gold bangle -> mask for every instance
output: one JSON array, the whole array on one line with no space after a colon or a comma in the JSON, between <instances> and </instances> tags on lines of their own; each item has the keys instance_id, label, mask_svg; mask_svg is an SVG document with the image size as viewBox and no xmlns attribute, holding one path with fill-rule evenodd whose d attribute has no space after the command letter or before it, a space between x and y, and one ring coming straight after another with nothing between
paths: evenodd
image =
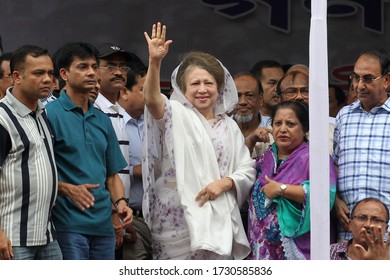
<instances>
[{"instance_id":1,"label":"gold bangle","mask_svg":"<svg viewBox=\"0 0 390 280\"><path fill-rule=\"evenodd\" d=\"M232 184L232 188L233 188L235 187L235 183L233 179L230 177L226 177L227 180L228 178L229 182L230 180Z\"/></svg>"}]
</instances>

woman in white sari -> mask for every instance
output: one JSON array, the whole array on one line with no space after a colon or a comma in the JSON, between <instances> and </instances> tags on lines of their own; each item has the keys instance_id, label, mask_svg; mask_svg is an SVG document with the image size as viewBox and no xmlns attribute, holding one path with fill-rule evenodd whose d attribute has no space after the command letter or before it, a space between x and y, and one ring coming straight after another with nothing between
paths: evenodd
<instances>
[{"instance_id":1,"label":"woman in white sari","mask_svg":"<svg viewBox=\"0 0 390 280\"><path fill-rule=\"evenodd\" d=\"M244 259L250 252L249 244L240 218L239 207L247 198L256 174L255 167L238 126L226 113L232 111L237 101L237 94L233 79L229 73L218 60L209 54L197 52L188 54L172 74L172 85L174 90L169 101L160 91L160 75L161 63L167 52L172 40L166 40L166 28L159 23L153 25L151 37L145 32L149 50L149 66L144 85L145 105L145 126L143 168L143 178L145 193L143 207L144 217L151 230L154 259Z\"/></svg>"}]
</instances>

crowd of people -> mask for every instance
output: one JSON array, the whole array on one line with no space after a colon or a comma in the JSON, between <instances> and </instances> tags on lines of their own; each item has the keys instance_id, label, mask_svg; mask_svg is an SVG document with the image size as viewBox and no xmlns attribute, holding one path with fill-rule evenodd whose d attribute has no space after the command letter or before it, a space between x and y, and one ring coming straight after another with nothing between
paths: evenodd
<instances>
[{"instance_id":1,"label":"crowd of people","mask_svg":"<svg viewBox=\"0 0 390 280\"><path fill-rule=\"evenodd\" d=\"M147 65L136 55L114 44L93 45L85 42L67 42L51 55L42 46L24 45L0 56L0 259L95 260L206 259L215 260L243 259L252 260L310 260L310 189L317 187L310 184L309 144L309 98L315 98L315 94L309 90L309 68L301 63L287 68L273 60L263 60L256 63L248 70L232 75L216 57L206 52L188 52L171 74L171 94L163 94L160 85L162 64L174 43L167 38L167 27L157 22L149 33L144 33L149 55ZM346 94L337 84L329 84L329 173L330 260L390 259L390 237L388 233L390 198L390 178L387 173L390 150L390 58L386 50L365 50L357 57Z\"/></svg>"}]
</instances>

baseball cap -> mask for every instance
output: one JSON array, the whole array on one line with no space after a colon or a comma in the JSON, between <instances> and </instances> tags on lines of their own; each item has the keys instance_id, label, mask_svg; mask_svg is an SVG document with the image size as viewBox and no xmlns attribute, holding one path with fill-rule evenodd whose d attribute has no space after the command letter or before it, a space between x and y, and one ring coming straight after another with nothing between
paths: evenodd
<instances>
[{"instance_id":1,"label":"baseball cap","mask_svg":"<svg viewBox=\"0 0 390 280\"><path fill-rule=\"evenodd\" d=\"M98 58L103 58L111 55L117 53L123 53L128 61L130 57L130 54L119 46L114 44L108 43L104 43L97 46L97 49L99 53L98 56Z\"/></svg>"}]
</instances>

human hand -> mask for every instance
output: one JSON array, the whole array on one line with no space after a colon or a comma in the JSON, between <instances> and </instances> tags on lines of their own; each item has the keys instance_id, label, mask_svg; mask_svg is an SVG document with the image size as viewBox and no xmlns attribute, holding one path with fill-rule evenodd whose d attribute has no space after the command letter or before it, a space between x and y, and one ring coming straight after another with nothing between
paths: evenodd
<instances>
[{"instance_id":1,"label":"human hand","mask_svg":"<svg viewBox=\"0 0 390 280\"><path fill-rule=\"evenodd\" d=\"M201 207L208 201L217 199L220 195L222 193L229 190L233 187L232 183L229 179L223 178L224 179L219 179L212 182L208 184L205 188L201 190L195 198L195 201L201 200L199 204L200 208Z\"/></svg>"},{"instance_id":2,"label":"human hand","mask_svg":"<svg viewBox=\"0 0 390 280\"><path fill-rule=\"evenodd\" d=\"M117 213L113 213L112 215L112 219L114 228L116 241L115 246L116 248L120 248L122 246L123 242L123 236L124 228L122 223Z\"/></svg>"},{"instance_id":3,"label":"human hand","mask_svg":"<svg viewBox=\"0 0 390 280\"><path fill-rule=\"evenodd\" d=\"M340 224L346 231L350 231L349 226L349 211L348 207L344 201L337 195L336 196L334 206L336 213L337 218Z\"/></svg>"},{"instance_id":4,"label":"human hand","mask_svg":"<svg viewBox=\"0 0 390 280\"><path fill-rule=\"evenodd\" d=\"M5 233L0 229L0 260L9 260L13 258L14 256L11 242Z\"/></svg>"},{"instance_id":5,"label":"human hand","mask_svg":"<svg viewBox=\"0 0 390 280\"><path fill-rule=\"evenodd\" d=\"M263 186L261 190L265 194L267 198L271 199L271 200L279 196L281 196L281 190L280 186L283 184L271 179L266 175L265 174L265 178L267 182L267 184Z\"/></svg>"},{"instance_id":6,"label":"human hand","mask_svg":"<svg viewBox=\"0 0 390 280\"><path fill-rule=\"evenodd\" d=\"M362 245L358 244L354 245L358 252L358 259L363 260L390 260L390 232L385 242L383 238L382 226L377 226L371 225L370 229L362 228L362 235L367 245L367 250Z\"/></svg>"},{"instance_id":7,"label":"human hand","mask_svg":"<svg viewBox=\"0 0 390 280\"><path fill-rule=\"evenodd\" d=\"M99 187L99 184L90 184L74 185L66 183L60 182L59 185L62 193L69 197L76 205L79 209L83 210L83 211L93 206L95 201L94 197L90 191L91 189L95 189Z\"/></svg>"},{"instance_id":8,"label":"human hand","mask_svg":"<svg viewBox=\"0 0 390 280\"><path fill-rule=\"evenodd\" d=\"M269 134L272 133L272 129L271 128L263 127L258 127L250 134L246 137L249 143L253 143L255 144L258 142L269 143L270 141L270 139Z\"/></svg>"},{"instance_id":9,"label":"human hand","mask_svg":"<svg viewBox=\"0 0 390 280\"><path fill-rule=\"evenodd\" d=\"M144 31L144 35L148 44L149 54L149 58L152 60L156 60L161 61L165 56L168 52L169 48L169 45L174 41L170 40L166 40L166 27L164 24L163 27L159 21L157 24L153 24L152 29L151 37L150 38L146 31L145 33Z\"/></svg>"},{"instance_id":10,"label":"human hand","mask_svg":"<svg viewBox=\"0 0 390 280\"><path fill-rule=\"evenodd\" d=\"M133 219L133 213L132 209L128 207L126 202L124 201L120 201L116 208L116 209L118 216L120 219L122 223L122 229L123 229L129 225L130 225Z\"/></svg>"},{"instance_id":11,"label":"human hand","mask_svg":"<svg viewBox=\"0 0 390 280\"><path fill-rule=\"evenodd\" d=\"M136 243L137 239L137 234L136 230L132 224L130 224L125 228L124 241L124 242L129 243Z\"/></svg>"}]
</instances>

